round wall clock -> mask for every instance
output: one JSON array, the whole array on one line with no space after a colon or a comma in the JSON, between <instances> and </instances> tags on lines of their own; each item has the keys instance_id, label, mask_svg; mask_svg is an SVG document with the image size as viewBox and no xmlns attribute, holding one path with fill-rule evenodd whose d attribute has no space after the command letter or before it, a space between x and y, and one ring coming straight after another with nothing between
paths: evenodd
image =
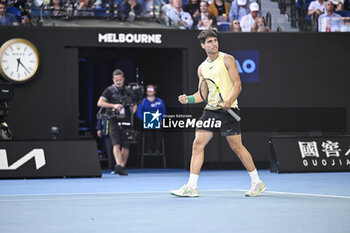
<instances>
[{"instance_id":1,"label":"round wall clock","mask_svg":"<svg viewBox=\"0 0 350 233\"><path fill-rule=\"evenodd\" d=\"M34 45L29 41L24 39L16 38L17 39L12 39L3 44L0 49L0 72L3 77L7 80L14 83L25 83L33 78L38 69L39 63L39 55L38 51Z\"/></svg>"}]
</instances>

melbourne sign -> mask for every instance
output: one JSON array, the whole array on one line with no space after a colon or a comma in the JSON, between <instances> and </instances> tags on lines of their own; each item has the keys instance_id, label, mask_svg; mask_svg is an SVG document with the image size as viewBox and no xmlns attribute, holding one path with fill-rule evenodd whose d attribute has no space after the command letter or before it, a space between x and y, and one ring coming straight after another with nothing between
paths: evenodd
<instances>
[{"instance_id":1,"label":"melbourne sign","mask_svg":"<svg viewBox=\"0 0 350 233\"><path fill-rule=\"evenodd\" d=\"M142 44L161 44L162 42L162 35L160 34L155 34L135 33L98 33L98 42L101 43L124 43L131 44L129 43Z\"/></svg>"}]
</instances>

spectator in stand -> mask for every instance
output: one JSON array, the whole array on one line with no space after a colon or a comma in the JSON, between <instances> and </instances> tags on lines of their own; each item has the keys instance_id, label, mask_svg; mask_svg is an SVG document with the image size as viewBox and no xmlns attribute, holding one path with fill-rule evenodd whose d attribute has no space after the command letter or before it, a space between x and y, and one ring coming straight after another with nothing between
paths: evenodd
<instances>
[{"instance_id":1,"label":"spectator in stand","mask_svg":"<svg viewBox=\"0 0 350 233\"><path fill-rule=\"evenodd\" d=\"M258 16L255 20L255 22L251 30L251 32L270 32L270 31L267 26L267 23L264 17L265 16Z\"/></svg>"},{"instance_id":2,"label":"spectator in stand","mask_svg":"<svg viewBox=\"0 0 350 233\"><path fill-rule=\"evenodd\" d=\"M49 14L51 16L57 17L62 16L63 16L67 13L61 8L63 8L63 4L61 0L50 0L49 5L44 8Z\"/></svg>"},{"instance_id":3,"label":"spectator in stand","mask_svg":"<svg viewBox=\"0 0 350 233\"><path fill-rule=\"evenodd\" d=\"M328 0L325 5L325 13L319 16L318 21L318 31L321 32L333 32L340 31L342 24L342 19L340 15L336 13L334 13L334 5L332 1L330 0Z\"/></svg>"},{"instance_id":4,"label":"spectator in stand","mask_svg":"<svg viewBox=\"0 0 350 233\"><path fill-rule=\"evenodd\" d=\"M311 2L308 8L308 16L312 16L315 12L318 15L320 15L325 12L325 4L324 0L316 0Z\"/></svg>"},{"instance_id":5,"label":"spectator in stand","mask_svg":"<svg viewBox=\"0 0 350 233\"><path fill-rule=\"evenodd\" d=\"M249 0L236 0L232 2L229 13L229 18L230 22L231 22L236 19L238 19L240 22L242 18L242 17L249 14L250 11L249 8L250 3Z\"/></svg>"},{"instance_id":6,"label":"spectator in stand","mask_svg":"<svg viewBox=\"0 0 350 233\"><path fill-rule=\"evenodd\" d=\"M172 10L173 8L173 0L168 0L170 1L166 4L162 6L161 11L161 16L162 20L165 25L170 26L172 23L169 18L171 8Z\"/></svg>"},{"instance_id":7,"label":"spectator in stand","mask_svg":"<svg viewBox=\"0 0 350 233\"><path fill-rule=\"evenodd\" d=\"M135 19L136 18L140 16L142 12L142 6L135 0L124 0L119 7L118 14L118 16L117 17L123 21L127 20L130 21L134 21Z\"/></svg>"},{"instance_id":8,"label":"spectator in stand","mask_svg":"<svg viewBox=\"0 0 350 233\"><path fill-rule=\"evenodd\" d=\"M21 18L21 22L22 26L28 27L33 26L31 19L31 15L30 17L29 13L25 12L23 12Z\"/></svg>"},{"instance_id":9,"label":"spectator in stand","mask_svg":"<svg viewBox=\"0 0 350 233\"><path fill-rule=\"evenodd\" d=\"M210 29L217 28L217 21L215 16L209 13L208 8L209 8L209 4L206 0L202 0L200 3L200 14L195 17L194 20L194 26L193 28L201 30L206 29Z\"/></svg>"},{"instance_id":10,"label":"spectator in stand","mask_svg":"<svg viewBox=\"0 0 350 233\"><path fill-rule=\"evenodd\" d=\"M94 15L93 10L94 7L93 2L94 4L93 0L77 0L77 8L76 15L79 16L92 16Z\"/></svg>"},{"instance_id":11,"label":"spectator in stand","mask_svg":"<svg viewBox=\"0 0 350 233\"><path fill-rule=\"evenodd\" d=\"M183 7L183 9L185 12L189 12L191 15L193 19L200 14L200 4L199 0L189 0L187 4Z\"/></svg>"},{"instance_id":12,"label":"spectator in stand","mask_svg":"<svg viewBox=\"0 0 350 233\"><path fill-rule=\"evenodd\" d=\"M240 22L241 26L243 32L251 32L251 29L255 22L255 20L257 17L259 13L259 5L255 2L254 2L250 4L250 14L247 15L242 18Z\"/></svg>"},{"instance_id":13,"label":"spectator in stand","mask_svg":"<svg viewBox=\"0 0 350 233\"><path fill-rule=\"evenodd\" d=\"M217 19L218 22L228 22L229 18L228 18L230 7L230 5L224 0L214 0L209 6L209 13L214 15Z\"/></svg>"},{"instance_id":14,"label":"spectator in stand","mask_svg":"<svg viewBox=\"0 0 350 233\"><path fill-rule=\"evenodd\" d=\"M330 0L333 2L335 11L339 11L344 10L344 0Z\"/></svg>"},{"instance_id":15,"label":"spectator in stand","mask_svg":"<svg viewBox=\"0 0 350 233\"><path fill-rule=\"evenodd\" d=\"M184 11L182 8L183 3L182 0L173 0L173 8L170 8L168 17L172 20L171 21L181 29L191 29L193 25L193 21L191 16L190 13Z\"/></svg>"},{"instance_id":16,"label":"spectator in stand","mask_svg":"<svg viewBox=\"0 0 350 233\"><path fill-rule=\"evenodd\" d=\"M238 19L235 19L231 22L230 27L230 31L233 32L242 32L241 26L240 25L240 21L239 23Z\"/></svg>"},{"instance_id":17,"label":"spectator in stand","mask_svg":"<svg viewBox=\"0 0 350 233\"><path fill-rule=\"evenodd\" d=\"M7 2L3 0L1 1L0 2L0 26L19 26L19 23L14 15L10 14L6 12L7 10Z\"/></svg>"}]
</instances>

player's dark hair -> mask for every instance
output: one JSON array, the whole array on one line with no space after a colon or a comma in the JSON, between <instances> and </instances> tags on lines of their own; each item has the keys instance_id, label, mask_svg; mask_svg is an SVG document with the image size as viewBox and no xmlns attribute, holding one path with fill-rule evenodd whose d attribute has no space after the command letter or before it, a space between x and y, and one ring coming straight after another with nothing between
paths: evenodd
<instances>
[{"instance_id":1,"label":"player's dark hair","mask_svg":"<svg viewBox=\"0 0 350 233\"><path fill-rule=\"evenodd\" d=\"M118 69L116 69L113 73L113 77L117 75L122 75L124 78L124 72L122 70Z\"/></svg>"},{"instance_id":2,"label":"player's dark hair","mask_svg":"<svg viewBox=\"0 0 350 233\"><path fill-rule=\"evenodd\" d=\"M213 37L217 38L218 36L216 32L212 30L204 30L200 32L198 36L198 40L201 41L199 42L204 44L207 38L212 37Z\"/></svg>"}]
</instances>

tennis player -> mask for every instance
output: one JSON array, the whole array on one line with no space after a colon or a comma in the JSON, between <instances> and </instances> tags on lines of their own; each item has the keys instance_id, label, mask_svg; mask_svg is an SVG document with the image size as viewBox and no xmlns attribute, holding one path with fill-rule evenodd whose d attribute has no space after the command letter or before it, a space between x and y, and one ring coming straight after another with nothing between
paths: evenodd
<instances>
[{"instance_id":1,"label":"tennis player","mask_svg":"<svg viewBox=\"0 0 350 233\"><path fill-rule=\"evenodd\" d=\"M266 187L259 177L251 155L243 145L241 137L240 123L227 112L230 107L235 113L239 114L238 104L237 99L242 89L236 61L232 56L219 51L218 46L217 34L213 31L209 30L200 31L198 38L202 47L207 54L207 58L198 68L199 82L205 78L211 78L219 86L224 102L221 107L213 108L207 104L200 119L204 121L210 118L214 118L222 122L220 130L222 136L225 136L231 148L239 158L249 173L251 180L251 187L249 191L245 193L245 196L252 197L257 196L266 190ZM209 128L198 128L197 126L193 144L189 178L188 183L179 189L171 191L171 194L180 197L199 197L199 192L197 185L199 175L204 159L204 148L212 137L215 129ZM184 94L178 97L179 102L183 104L190 104L199 103L203 101L198 90L195 94L188 96ZM217 98L213 95L208 94L208 103L216 100L210 98Z\"/></svg>"}]
</instances>

